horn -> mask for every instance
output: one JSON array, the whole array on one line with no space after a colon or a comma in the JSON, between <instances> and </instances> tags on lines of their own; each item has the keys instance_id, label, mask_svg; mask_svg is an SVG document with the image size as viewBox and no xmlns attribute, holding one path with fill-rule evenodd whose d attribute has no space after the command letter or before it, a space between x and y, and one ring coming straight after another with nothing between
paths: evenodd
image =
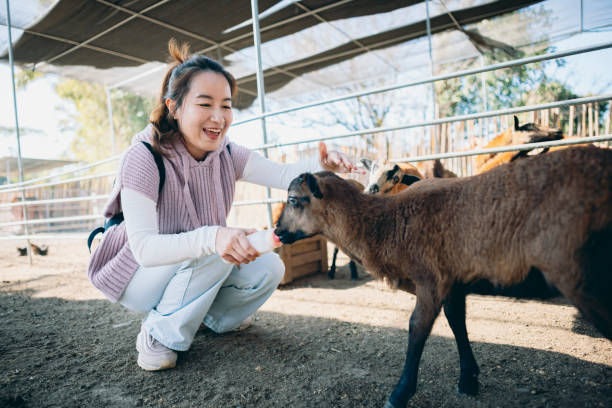
<instances>
[{"instance_id":1,"label":"horn","mask_svg":"<svg viewBox=\"0 0 612 408\"><path fill-rule=\"evenodd\" d=\"M368 171L371 170L372 161L369 159L365 158L361 158L360 161Z\"/></svg>"}]
</instances>

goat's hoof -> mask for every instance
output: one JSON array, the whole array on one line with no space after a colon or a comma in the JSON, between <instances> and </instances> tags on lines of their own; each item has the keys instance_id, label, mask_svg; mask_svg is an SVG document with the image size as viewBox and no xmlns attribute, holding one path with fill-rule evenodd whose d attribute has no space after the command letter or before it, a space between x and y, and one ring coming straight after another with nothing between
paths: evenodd
<instances>
[{"instance_id":1,"label":"goat's hoof","mask_svg":"<svg viewBox=\"0 0 612 408\"><path fill-rule=\"evenodd\" d=\"M478 394L479 385L477 377L472 377L467 379L460 379L457 390L457 393L463 395L474 396Z\"/></svg>"},{"instance_id":2,"label":"goat's hoof","mask_svg":"<svg viewBox=\"0 0 612 408\"><path fill-rule=\"evenodd\" d=\"M335 275L335 271L334 273L330 272L329 272L327 276L328 276L328 279L334 279Z\"/></svg>"},{"instance_id":3,"label":"goat's hoof","mask_svg":"<svg viewBox=\"0 0 612 408\"><path fill-rule=\"evenodd\" d=\"M384 408L404 408L407 406L408 402L412 397L415 393L416 390L412 387L408 387L408 389L403 389L398 391L397 389L393 391L388 399L385 404Z\"/></svg>"}]
</instances>

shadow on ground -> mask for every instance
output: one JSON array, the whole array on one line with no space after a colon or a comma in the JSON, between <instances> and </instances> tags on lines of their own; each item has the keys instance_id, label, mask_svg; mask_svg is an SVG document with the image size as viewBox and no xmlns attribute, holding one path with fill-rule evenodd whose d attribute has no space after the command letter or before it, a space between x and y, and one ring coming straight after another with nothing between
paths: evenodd
<instances>
[{"instance_id":1,"label":"shadow on ground","mask_svg":"<svg viewBox=\"0 0 612 408\"><path fill-rule=\"evenodd\" d=\"M364 285L368 283L376 280L373 276L368 273L366 269L359 265L357 265L358 277L357 281L350 278L350 271L348 263L339 263L337 266L335 276L333 279L329 279L326 274L320 273L302 278L296 280L285 285L280 286L279 290L289 290L297 288L310 287L308 288L344 289L349 289Z\"/></svg>"},{"instance_id":2,"label":"shadow on ground","mask_svg":"<svg viewBox=\"0 0 612 408\"><path fill-rule=\"evenodd\" d=\"M288 290L307 287L310 288L320 288L342 290L350 289L376 281L376 279L371 275L361 265L357 264L358 280L351 280L348 262L338 262L335 279L328 279L322 274L315 275L303 278L282 286L278 289L283 290ZM573 321L572 332L596 338L604 338L604 336L588 321L576 310ZM548 299L537 299L542 303L562 305L572 305L563 296L560 296ZM505 298L501 297L498 299L507 299L512 302L517 301L513 298ZM473 296L484 296L482 295L470 295Z\"/></svg>"},{"instance_id":3,"label":"shadow on ground","mask_svg":"<svg viewBox=\"0 0 612 408\"><path fill-rule=\"evenodd\" d=\"M243 332L221 336L207 331L198 335L190 351L180 354L177 368L164 372L144 372L137 367L134 343L143 315L131 312L103 300L71 301L55 298L32 298L29 291L0 292L2 375L0 379L0 407L129 407L133 406L208 407L381 407L397 381L404 359L408 333L404 330L350 323L337 320L263 312L258 312L253 327ZM454 392L458 373L457 353L453 339L432 336L426 346L421 366L418 392L408 406L422 407L612 407L612 367L588 362L561 353L488 343L472 343L481 368L481 394L475 398L460 397Z\"/></svg>"}]
</instances>

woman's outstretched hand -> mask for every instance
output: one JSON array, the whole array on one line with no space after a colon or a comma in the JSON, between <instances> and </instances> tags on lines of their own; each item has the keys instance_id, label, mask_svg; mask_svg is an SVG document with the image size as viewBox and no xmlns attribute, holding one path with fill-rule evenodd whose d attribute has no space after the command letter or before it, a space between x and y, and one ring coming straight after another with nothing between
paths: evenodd
<instances>
[{"instance_id":1,"label":"woman's outstretched hand","mask_svg":"<svg viewBox=\"0 0 612 408\"><path fill-rule=\"evenodd\" d=\"M217 231L215 243L215 251L227 262L235 265L246 264L256 259L260 254L255 250L246 237L248 235L256 231L255 229L220 227Z\"/></svg>"},{"instance_id":2,"label":"woman's outstretched hand","mask_svg":"<svg viewBox=\"0 0 612 408\"><path fill-rule=\"evenodd\" d=\"M351 173L366 174L365 170L359 168L353 164L347 156L337 151L327 151L327 145L323 142L319 142L318 148L320 157L320 163L323 169L339 173Z\"/></svg>"}]
</instances>

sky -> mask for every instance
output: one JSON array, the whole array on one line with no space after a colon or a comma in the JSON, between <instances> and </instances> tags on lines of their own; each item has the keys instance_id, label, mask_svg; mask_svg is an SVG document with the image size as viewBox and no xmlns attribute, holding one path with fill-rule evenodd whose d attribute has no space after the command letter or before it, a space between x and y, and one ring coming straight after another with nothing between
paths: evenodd
<instances>
[{"instance_id":1,"label":"sky","mask_svg":"<svg viewBox=\"0 0 612 408\"><path fill-rule=\"evenodd\" d=\"M21 128L39 129L41 132L22 134L21 147L23 157L55 159L62 158L70 158L69 146L74 135L71 131L62 130L62 121L67 120L67 113L73 110L72 106L58 97L53 88L58 78L48 74L44 79L35 80L17 93L18 115ZM565 83L578 95L612 93L612 73L609 68L612 64L612 50L609 49L566 58L566 67L557 68L550 64L548 73ZM0 64L0 89L5 90L0 101L0 127L11 128L15 126L11 88L11 74L8 65ZM601 43L612 40L612 32L585 32L552 44L560 50ZM260 144L262 140L253 140L253 134L258 134L258 120L245 125L232 127L229 134L233 141L252 147ZM290 135L292 139L310 138L319 135L307 129L291 127L275 124L272 120L268 126L271 132ZM4 136L0 133L0 157L16 154L16 141L14 136ZM330 130L330 134L341 133ZM308 115L307 109L303 114Z\"/></svg>"},{"instance_id":2,"label":"sky","mask_svg":"<svg viewBox=\"0 0 612 408\"><path fill-rule=\"evenodd\" d=\"M565 59L567 63L565 67L551 70L550 73L566 84L579 95L612 93L612 77L610 69L612 62L612 49L606 49L595 52L576 55ZM612 41L612 32L597 32L589 33L587 32L565 39L554 44L559 51Z\"/></svg>"},{"instance_id":3,"label":"sky","mask_svg":"<svg viewBox=\"0 0 612 408\"><path fill-rule=\"evenodd\" d=\"M67 119L66 111L70 111L73 107L61 99L54 90L54 85L56 78L49 77L44 80L36 80L32 82L24 89L17 92L18 117L20 128L40 129L42 133L24 133L21 148L23 157L55 159L60 158L67 150L74 134L62 131L61 121ZM0 104L0 127L15 128L15 118L11 87L11 71L8 65L0 64L0 89L6 90ZM9 139L0 135L0 156L14 155L16 151L16 139L14 135Z\"/></svg>"}]
</instances>

